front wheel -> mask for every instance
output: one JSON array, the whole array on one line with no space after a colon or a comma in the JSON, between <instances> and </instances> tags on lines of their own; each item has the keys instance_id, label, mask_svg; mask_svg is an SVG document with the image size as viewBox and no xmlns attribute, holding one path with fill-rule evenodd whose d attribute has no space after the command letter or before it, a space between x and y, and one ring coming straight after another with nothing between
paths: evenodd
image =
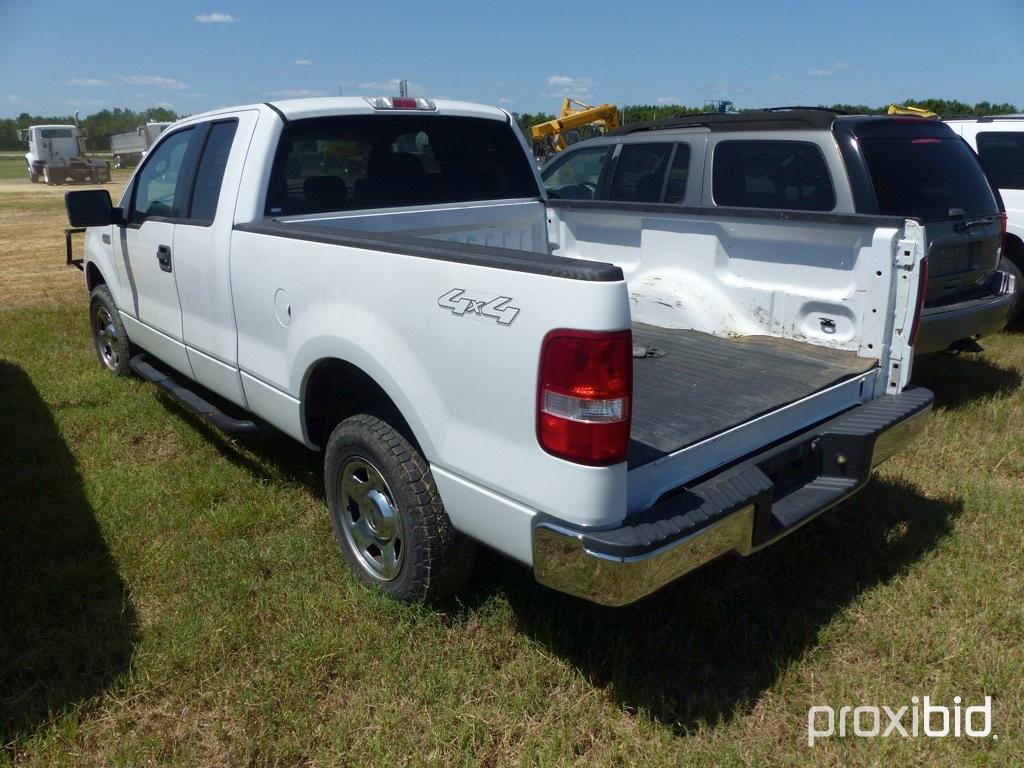
<instances>
[{"instance_id":1,"label":"front wheel","mask_svg":"<svg viewBox=\"0 0 1024 768\"><path fill-rule=\"evenodd\" d=\"M118 376L127 376L130 371L129 363L133 349L111 294L106 285L100 284L92 290L90 304L90 325L95 348L100 362L106 369Z\"/></svg>"},{"instance_id":2,"label":"front wheel","mask_svg":"<svg viewBox=\"0 0 1024 768\"><path fill-rule=\"evenodd\" d=\"M438 602L454 595L468 579L474 559L474 543L454 529L444 509L425 458L409 440L386 421L369 414L359 414L343 421L332 431L325 453L325 488L332 526L344 558L362 582L402 601Z\"/></svg>"}]
</instances>

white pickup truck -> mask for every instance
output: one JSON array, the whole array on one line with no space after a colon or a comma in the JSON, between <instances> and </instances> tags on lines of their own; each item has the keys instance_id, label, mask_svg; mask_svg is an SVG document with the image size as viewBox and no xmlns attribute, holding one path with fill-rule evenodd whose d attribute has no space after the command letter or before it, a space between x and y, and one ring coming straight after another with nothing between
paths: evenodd
<instances>
[{"instance_id":1,"label":"white pickup truck","mask_svg":"<svg viewBox=\"0 0 1024 768\"><path fill-rule=\"evenodd\" d=\"M440 599L455 592L470 572L475 541L528 565L543 584L603 604L632 602L720 555L757 551L859 490L877 465L911 440L927 419L932 393L908 386L928 239L919 222L891 217L546 200L526 144L506 111L467 103L406 98L330 98L253 105L193 116L168 128L130 180L117 208L104 189L67 193L70 224L88 227L83 261L94 341L101 363L118 375L134 369L229 432L245 433L272 426L324 455L326 499L341 552L362 580L400 599Z\"/></svg>"}]
</instances>

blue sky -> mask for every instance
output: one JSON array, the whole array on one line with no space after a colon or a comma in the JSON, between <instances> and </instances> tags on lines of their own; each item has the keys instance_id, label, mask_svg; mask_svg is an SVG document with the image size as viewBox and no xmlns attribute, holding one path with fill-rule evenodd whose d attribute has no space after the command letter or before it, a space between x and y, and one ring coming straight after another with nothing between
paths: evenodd
<instances>
[{"instance_id":1,"label":"blue sky","mask_svg":"<svg viewBox=\"0 0 1024 768\"><path fill-rule=\"evenodd\" d=\"M408 78L413 94L464 99L502 105L519 112L556 111L564 94L589 102L702 104L707 99L731 99L738 107L846 102L879 105L913 96L1013 102L1024 109L1024 2L1013 0L875 2L745 2L730 0L659 3L586 1L485 3L240 1L191 2L138 0L128 3L0 0L0 115L90 113L106 107L143 108L161 103L185 115L221 106L308 95L370 95L395 93L397 78Z\"/></svg>"}]
</instances>

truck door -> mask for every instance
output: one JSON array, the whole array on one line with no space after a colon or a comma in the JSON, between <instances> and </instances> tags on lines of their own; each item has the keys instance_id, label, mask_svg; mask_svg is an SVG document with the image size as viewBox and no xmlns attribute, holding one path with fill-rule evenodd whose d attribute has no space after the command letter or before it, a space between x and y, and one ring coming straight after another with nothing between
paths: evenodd
<instances>
[{"instance_id":1,"label":"truck door","mask_svg":"<svg viewBox=\"0 0 1024 768\"><path fill-rule=\"evenodd\" d=\"M138 345L183 373L192 376L182 334L182 316L175 280L175 229L185 207L194 171L197 152L196 131L193 126L169 134L148 157L138 173L131 192L126 225L120 228L119 236L122 253L125 258L134 316L125 320L129 334Z\"/></svg>"},{"instance_id":2,"label":"truck door","mask_svg":"<svg viewBox=\"0 0 1024 768\"><path fill-rule=\"evenodd\" d=\"M247 406L238 371L237 336L230 281L230 250L235 204L247 149L258 118L258 111L252 110L197 126L202 145L190 205L185 217L178 222L175 234L175 276L182 313L183 336L191 366L197 381L213 391L242 406Z\"/></svg>"}]
</instances>

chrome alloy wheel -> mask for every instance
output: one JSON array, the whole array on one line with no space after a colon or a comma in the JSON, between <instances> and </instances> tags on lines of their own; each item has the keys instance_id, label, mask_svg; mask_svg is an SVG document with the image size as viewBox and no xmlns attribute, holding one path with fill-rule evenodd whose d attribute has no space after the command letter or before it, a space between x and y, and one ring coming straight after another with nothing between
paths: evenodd
<instances>
[{"instance_id":1,"label":"chrome alloy wheel","mask_svg":"<svg viewBox=\"0 0 1024 768\"><path fill-rule=\"evenodd\" d=\"M93 323L96 345L101 359L106 367L115 372L120 364L120 354L118 350L119 341L116 327L110 314L106 308L101 305L95 308Z\"/></svg>"},{"instance_id":2,"label":"chrome alloy wheel","mask_svg":"<svg viewBox=\"0 0 1024 768\"><path fill-rule=\"evenodd\" d=\"M362 457L351 457L342 465L339 475L338 521L348 544L364 570L379 581L392 581L399 575L404 557L404 534L401 516L388 485L379 471L372 463Z\"/></svg>"}]
</instances>

